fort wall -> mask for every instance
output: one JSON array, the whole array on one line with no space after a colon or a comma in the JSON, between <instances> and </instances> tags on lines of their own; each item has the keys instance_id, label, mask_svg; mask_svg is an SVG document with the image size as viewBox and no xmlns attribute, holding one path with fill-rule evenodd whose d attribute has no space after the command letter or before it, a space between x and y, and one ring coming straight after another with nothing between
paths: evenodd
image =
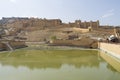
<instances>
[{"instance_id":1,"label":"fort wall","mask_svg":"<svg viewBox=\"0 0 120 80\"><path fill-rule=\"evenodd\" d=\"M24 29L22 28L33 30L31 29L35 30L34 29L38 30L39 29L43 29L48 28L61 26L62 27L70 27L85 28L92 27L93 28L97 28L101 25L99 25L99 21L93 21L85 22L87 21L82 22L81 20L76 20L75 22L69 23L61 23L63 22L59 19L47 19L43 18L45 19L31 18L24 18L26 19L22 18L10 18L6 19L8 18L3 18L3 20L9 20L7 21L9 22L5 23L5 27L9 28L14 27L18 29Z\"/></svg>"}]
</instances>

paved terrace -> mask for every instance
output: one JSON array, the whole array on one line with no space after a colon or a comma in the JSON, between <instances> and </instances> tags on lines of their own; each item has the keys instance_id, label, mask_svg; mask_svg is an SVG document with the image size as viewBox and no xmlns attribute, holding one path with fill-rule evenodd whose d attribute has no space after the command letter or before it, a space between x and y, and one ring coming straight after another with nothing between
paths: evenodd
<instances>
[{"instance_id":1,"label":"paved terrace","mask_svg":"<svg viewBox=\"0 0 120 80\"><path fill-rule=\"evenodd\" d=\"M109 54L119 59L120 59L120 43L110 43L100 42L99 45L99 50L100 48L103 52L104 51Z\"/></svg>"}]
</instances>

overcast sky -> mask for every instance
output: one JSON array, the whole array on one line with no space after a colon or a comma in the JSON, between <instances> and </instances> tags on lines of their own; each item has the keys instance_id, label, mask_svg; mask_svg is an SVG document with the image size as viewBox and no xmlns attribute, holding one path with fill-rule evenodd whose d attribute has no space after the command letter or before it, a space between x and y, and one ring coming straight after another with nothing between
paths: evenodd
<instances>
[{"instance_id":1,"label":"overcast sky","mask_svg":"<svg viewBox=\"0 0 120 80\"><path fill-rule=\"evenodd\" d=\"M5 17L36 17L43 18L54 19L58 18L62 20L64 22L71 22L77 19L79 19L83 21L87 21L94 20L92 21L100 20L100 23L106 25L106 24L113 25L120 25L120 0L0 0L0 18Z\"/></svg>"}]
</instances>

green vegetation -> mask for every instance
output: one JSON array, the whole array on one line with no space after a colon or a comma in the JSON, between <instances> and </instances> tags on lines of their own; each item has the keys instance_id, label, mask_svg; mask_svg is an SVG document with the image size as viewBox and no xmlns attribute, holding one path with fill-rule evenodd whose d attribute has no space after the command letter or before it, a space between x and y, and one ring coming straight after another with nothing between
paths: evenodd
<instances>
[{"instance_id":1,"label":"green vegetation","mask_svg":"<svg viewBox=\"0 0 120 80\"><path fill-rule=\"evenodd\" d=\"M58 38L56 36L52 36L51 39L52 40L56 40Z\"/></svg>"}]
</instances>

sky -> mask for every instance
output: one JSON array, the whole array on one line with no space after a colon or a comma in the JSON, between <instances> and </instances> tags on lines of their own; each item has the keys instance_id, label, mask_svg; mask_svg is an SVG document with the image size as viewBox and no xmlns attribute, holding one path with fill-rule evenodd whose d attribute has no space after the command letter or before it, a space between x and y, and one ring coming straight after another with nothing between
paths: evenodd
<instances>
[{"instance_id":1,"label":"sky","mask_svg":"<svg viewBox=\"0 0 120 80\"><path fill-rule=\"evenodd\" d=\"M116 26L120 25L120 0L0 0L0 18L5 17L34 17L50 19L60 19L64 22L72 22L76 20L87 21L94 21L99 20L101 25L112 25Z\"/></svg>"}]
</instances>

